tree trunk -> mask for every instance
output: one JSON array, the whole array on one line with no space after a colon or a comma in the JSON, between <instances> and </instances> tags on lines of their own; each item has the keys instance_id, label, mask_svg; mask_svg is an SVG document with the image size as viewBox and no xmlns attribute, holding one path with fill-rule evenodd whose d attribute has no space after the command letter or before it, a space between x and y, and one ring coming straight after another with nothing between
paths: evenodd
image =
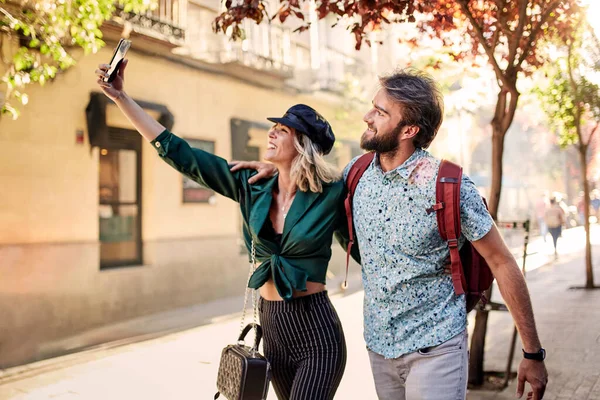
<instances>
[{"instance_id":1,"label":"tree trunk","mask_svg":"<svg viewBox=\"0 0 600 400\"><path fill-rule=\"evenodd\" d=\"M490 193L488 201L490 214L494 220L497 220L498 211L502 186L504 138L513 120L516 109L519 94L516 89L516 78L515 85L510 92L505 89L501 89L498 98L494 117L491 123L492 129L492 173L490 189ZM488 311L478 311L476 313L475 324L470 347L469 372L469 383L474 386L481 386L484 382L484 363L485 341L487 331ZM486 293L486 298L491 299L492 291L491 287ZM506 102L509 96L511 101Z\"/></svg>"},{"instance_id":2,"label":"tree trunk","mask_svg":"<svg viewBox=\"0 0 600 400\"><path fill-rule=\"evenodd\" d=\"M481 386L484 382L484 356L486 332L487 332L488 312L484 311L477 311L475 321L472 340L471 341L469 363L469 384L476 386Z\"/></svg>"},{"instance_id":3,"label":"tree trunk","mask_svg":"<svg viewBox=\"0 0 600 400\"><path fill-rule=\"evenodd\" d=\"M494 116L491 122L492 132L492 144L491 175L490 191L488 201L489 211L493 219L497 219L502 187L504 139L507 132L512 123L516 111L519 94L516 88L516 77L510 79L511 87L502 87L498 95L496 107Z\"/></svg>"},{"instance_id":4,"label":"tree trunk","mask_svg":"<svg viewBox=\"0 0 600 400\"><path fill-rule=\"evenodd\" d=\"M589 182L587 176L587 146L580 143L579 147L579 151L582 175L583 177L584 201L584 223L586 238L585 254L586 270L586 280L585 289L594 289L594 283L592 257L590 235L590 191Z\"/></svg>"},{"instance_id":5,"label":"tree trunk","mask_svg":"<svg viewBox=\"0 0 600 400\"><path fill-rule=\"evenodd\" d=\"M492 140L491 179L490 192L488 201L490 214L494 220L497 220L498 212L500 201L502 187L503 169L503 161L504 141L506 132L500 124L496 124L492 121L492 127L493 131Z\"/></svg>"},{"instance_id":6,"label":"tree trunk","mask_svg":"<svg viewBox=\"0 0 600 400\"><path fill-rule=\"evenodd\" d=\"M481 386L484 382L484 364L485 342L487 331L487 326L489 311L477 311L476 313L473 335L470 348L469 371L469 383L474 386ZM493 130L492 143L492 178L490 191L489 206L490 214L496 221L501 191L502 175L502 159L504 147L504 137L506 132L502 132L499 124L492 123ZM486 298L491 299L492 288L486 292Z\"/></svg>"}]
</instances>

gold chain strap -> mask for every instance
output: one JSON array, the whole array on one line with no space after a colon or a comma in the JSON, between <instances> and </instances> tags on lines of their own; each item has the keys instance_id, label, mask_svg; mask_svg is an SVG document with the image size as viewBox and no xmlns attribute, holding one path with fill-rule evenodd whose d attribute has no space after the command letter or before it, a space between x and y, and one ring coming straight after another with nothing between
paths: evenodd
<instances>
[{"instance_id":1,"label":"gold chain strap","mask_svg":"<svg viewBox=\"0 0 600 400\"><path fill-rule=\"evenodd\" d=\"M255 246L254 239L252 239L251 248L251 259L248 278L244 298L244 303L241 321L240 328L240 336L245 326L245 322L247 306L248 293L251 292L252 303L253 307L253 322L258 325L258 301L257 290L249 288L248 286L250 279L256 268L256 251Z\"/></svg>"}]
</instances>

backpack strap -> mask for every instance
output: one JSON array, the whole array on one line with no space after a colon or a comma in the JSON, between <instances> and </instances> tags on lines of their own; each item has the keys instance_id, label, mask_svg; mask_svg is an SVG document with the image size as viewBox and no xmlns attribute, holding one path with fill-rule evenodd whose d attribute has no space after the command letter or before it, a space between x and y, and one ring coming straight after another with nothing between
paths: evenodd
<instances>
[{"instance_id":1,"label":"backpack strap","mask_svg":"<svg viewBox=\"0 0 600 400\"><path fill-rule=\"evenodd\" d=\"M348 228L349 242L347 246L346 263L346 273L344 283L344 287L347 287L347 281L351 249L355 242L354 235L352 205L352 200L357 186L360 179L373 160L375 155L374 151L360 156L350 168L346 181L347 195L344 203L345 207Z\"/></svg>"},{"instance_id":2,"label":"backpack strap","mask_svg":"<svg viewBox=\"0 0 600 400\"><path fill-rule=\"evenodd\" d=\"M439 169L436 184L436 199L437 203L432 208L437 211L438 230L442 238L447 241L450 252L452 279L456 295L465 294L466 282L462 268L458 244L458 239L461 234L460 203L460 191L462 175L462 168L455 164L446 160L442 160Z\"/></svg>"}]
</instances>

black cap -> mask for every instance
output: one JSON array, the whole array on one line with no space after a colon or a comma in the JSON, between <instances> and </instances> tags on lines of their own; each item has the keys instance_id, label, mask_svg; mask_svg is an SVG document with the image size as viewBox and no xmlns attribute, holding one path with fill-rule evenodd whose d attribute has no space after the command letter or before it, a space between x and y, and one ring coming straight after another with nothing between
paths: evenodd
<instances>
[{"instance_id":1,"label":"black cap","mask_svg":"<svg viewBox=\"0 0 600 400\"><path fill-rule=\"evenodd\" d=\"M335 141L335 137L331 127L327 120L311 107L303 104L297 104L288 109L282 118L266 118L272 122L277 123L294 128L299 132L309 137L321 150L324 155L329 154Z\"/></svg>"}]
</instances>

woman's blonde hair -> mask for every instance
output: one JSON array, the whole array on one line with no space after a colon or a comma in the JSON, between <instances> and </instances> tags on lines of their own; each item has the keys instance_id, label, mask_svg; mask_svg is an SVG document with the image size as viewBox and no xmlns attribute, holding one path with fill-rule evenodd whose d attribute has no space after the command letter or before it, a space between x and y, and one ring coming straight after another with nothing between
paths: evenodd
<instances>
[{"instance_id":1,"label":"woman's blonde hair","mask_svg":"<svg viewBox=\"0 0 600 400\"><path fill-rule=\"evenodd\" d=\"M321 193L323 189L323 183L330 183L340 179L341 175L337 168L326 161L316 144L311 141L306 135L297 132L294 138L294 144L298 154L293 161L291 169L291 177L302 192L310 191L316 193Z\"/></svg>"}]
</instances>

